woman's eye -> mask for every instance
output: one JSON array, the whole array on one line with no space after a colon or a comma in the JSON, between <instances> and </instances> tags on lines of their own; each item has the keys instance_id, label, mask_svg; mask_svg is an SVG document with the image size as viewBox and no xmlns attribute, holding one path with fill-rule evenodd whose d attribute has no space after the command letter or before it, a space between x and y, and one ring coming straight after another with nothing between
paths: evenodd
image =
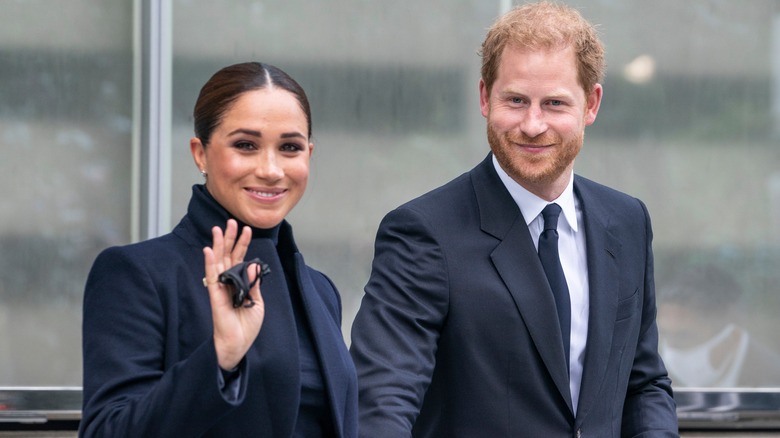
<instances>
[{"instance_id":1,"label":"woman's eye","mask_svg":"<svg viewBox=\"0 0 780 438\"><path fill-rule=\"evenodd\" d=\"M284 151L285 152L297 152L303 150L303 148L301 145L294 143L285 143L281 145L280 150Z\"/></svg>"},{"instance_id":2,"label":"woman's eye","mask_svg":"<svg viewBox=\"0 0 780 438\"><path fill-rule=\"evenodd\" d=\"M251 150L255 149L255 145L253 143L247 142L237 142L239 143L235 143L234 147L240 150Z\"/></svg>"}]
</instances>

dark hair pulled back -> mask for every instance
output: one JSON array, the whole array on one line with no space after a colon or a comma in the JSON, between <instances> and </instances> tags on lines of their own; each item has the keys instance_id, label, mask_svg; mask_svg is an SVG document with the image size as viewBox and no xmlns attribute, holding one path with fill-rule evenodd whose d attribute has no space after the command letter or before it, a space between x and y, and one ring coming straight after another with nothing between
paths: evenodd
<instances>
[{"instance_id":1,"label":"dark hair pulled back","mask_svg":"<svg viewBox=\"0 0 780 438\"><path fill-rule=\"evenodd\" d=\"M222 120L224 115L235 101L243 94L249 91L272 87L277 87L285 90L294 95L305 115L307 121L308 137L312 135L311 111L308 99L302 87L284 71L272 65L258 62L248 62L231 65L223 68L217 72L205 83L201 89L193 111L195 136L199 138L204 146L209 143L212 133Z\"/></svg>"}]
</instances>

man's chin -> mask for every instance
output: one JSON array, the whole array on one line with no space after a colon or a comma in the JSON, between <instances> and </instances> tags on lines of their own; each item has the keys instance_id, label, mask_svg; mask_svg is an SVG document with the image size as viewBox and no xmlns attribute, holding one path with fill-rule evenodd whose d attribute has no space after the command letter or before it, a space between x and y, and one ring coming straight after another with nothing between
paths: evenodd
<instances>
[{"instance_id":1,"label":"man's chin","mask_svg":"<svg viewBox=\"0 0 780 438\"><path fill-rule=\"evenodd\" d=\"M527 162L520 165L511 162L507 165L502 165L506 172L516 181L521 184L544 185L554 182L560 175L555 172L549 167L529 165Z\"/></svg>"}]
</instances>

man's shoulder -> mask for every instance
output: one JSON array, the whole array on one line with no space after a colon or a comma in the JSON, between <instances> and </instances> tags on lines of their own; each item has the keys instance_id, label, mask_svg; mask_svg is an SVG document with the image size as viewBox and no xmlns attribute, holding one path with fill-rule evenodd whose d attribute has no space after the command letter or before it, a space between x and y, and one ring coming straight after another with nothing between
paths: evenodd
<instances>
[{"instance_id":1,"label":"man's shoulder","mask_svg":"<svg viewBox=\"0 0 780 438\"><path fill-rule=\"evenodd\" d=\"M471 185L468 173L464 173L444 184L433 189L401 205L401 207L408 207L412 206L418 208L434 207L442 203L450 202L452 199L460 197L468 193Z\"/></svg>"},{"instance_id":2,"label":"man's shoulder","mask_svg":"<svg viewBox=\"0 0 780 438\"><path fill-rule=\"evenodd\" d=\"M444 184L429 191L401 205L399 208L428 209L439 209L443 205L447 205L451 207L455 207L464 203L471 205L469 201L474 199L475 195L475 188L476 180L482 180L485 175L493 172L489 157L478 164L470 170L463 173Z\"/></svg>"},{"instance_id":3,"label":"man's shoulder","mask_svg":"<svg viewBox=\"0 0 780 438\"><path fill-rule=\"evenodd\" d=\"M598 201L613 204L627 204L637 206L642 202L634 196L603 184L594 181L580 175L574 175L574 189L576 193L584 202L593 201Z\"/></svg>"},{"instance_id":4,"label":"man's shoulder","mask_svg":"<svg viewBox=\"0 0 780 438\"><path fill-rule=\"evenodd\" d=\"M478 219L478 210L469 171L438 187L401 204L387 213L380 224L380 228L400 226L405 229L416 226L423 226L433 233L450 233L453 229L469 227Z\"/></svg>"},{"instance_id":5,"label":"man's shoulder","mask_svg":"<svg viewBox=\"0 0 780 438\"><path fill-rule=\"evenodd\" d=\"M636 197L600 183L595 182L579 175L575 175L574 187L575 193L581 203L583 211L590 217L612 225L623 224L632 227L644 223L649 217L649 213L644 203Z\"/></svg>"}]
</instances>

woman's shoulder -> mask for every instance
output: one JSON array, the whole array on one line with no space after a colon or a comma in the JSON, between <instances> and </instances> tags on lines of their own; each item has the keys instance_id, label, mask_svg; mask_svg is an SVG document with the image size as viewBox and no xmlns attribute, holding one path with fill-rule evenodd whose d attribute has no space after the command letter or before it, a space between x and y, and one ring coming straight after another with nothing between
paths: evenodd
<instances>
[{"instance_id":1,"label":"woman's shoulder","mask_svg":"<svg viewBox=\"0 0 780 438\"><path fill-rule=\"evenodd\" d=\"M135 243L108 247L99 253L93 264L92 271L108 270L113 271L119 269L131 267L138 269L149 270L168 269L180 263L190 263L202 259L202 252L192 247L173 234L167 234L162 236Z\"/></svg>"},{"instance_id":2,"label":"woman's shoulder","mask_svg":"<svg viewBox=\"0 0 780 438\"><path fill-rule=\"evenodd\" d=\"M131 244L106 248L96 258L90 270L85 286L84 298L85 308L93 308L105 309L114 305L105 303L125 302L130 296L139 309L155 309L161 311L161 306L173 309L181 291L200 283L203 270L203 259L202 252L181 243L175 236L167 235L157 238Z\"/></svg>"},{"instance_id":3,"label":"woman's shoulder","mask_svg":"<svg viewBox=\"0 0 780 438\"><path fill-rule=\"evenodd\" d=\"M169 258L172 255L180 253L184 242L172 233L138 242L128 244L111 246L103 250L99 256L108 257L117 257L122 258L127 257L132 258L141 257L145 259L152 259L152 260Z\"/></svg>"}]
</instances>

